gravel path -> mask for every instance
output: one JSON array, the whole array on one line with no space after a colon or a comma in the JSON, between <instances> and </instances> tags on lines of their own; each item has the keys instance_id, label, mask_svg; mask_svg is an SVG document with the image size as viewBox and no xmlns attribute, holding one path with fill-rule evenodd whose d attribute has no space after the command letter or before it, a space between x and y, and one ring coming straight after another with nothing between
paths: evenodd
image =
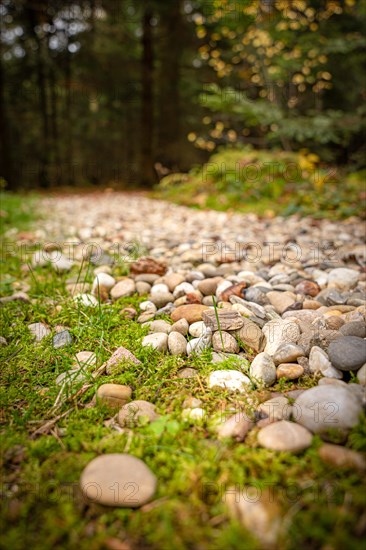
<instances>
[{"instance_id":1,"label":"gravel path","mask_svg":"<svg viewBox=\"0 0 366 550\"><path fill-rule=\"evenodd\" d=\"M167 259L175 266L189 261L217 261L222 262L247 259L258 270L262 264L271 264L282 259L291 260L292 264L299 260L298 266L321 264L322 259L335 266L345 261L357 265L366 259L365 240L365 224L352 218L344 222L325 220L302 219L296 216L289 218L276 217L270 220L262 220L253 214L244 215L211 211L199 211L157 200L152 200L141 195L112 192L87 195L55 197L43 200L42 207L50 218L43 223L43 229L38 232L39 238L59 240L70 239L97 243L107 250L124 253L123 245L130 244L131 248L141 245L155 257Z\"/></svg>"}]
</instances>

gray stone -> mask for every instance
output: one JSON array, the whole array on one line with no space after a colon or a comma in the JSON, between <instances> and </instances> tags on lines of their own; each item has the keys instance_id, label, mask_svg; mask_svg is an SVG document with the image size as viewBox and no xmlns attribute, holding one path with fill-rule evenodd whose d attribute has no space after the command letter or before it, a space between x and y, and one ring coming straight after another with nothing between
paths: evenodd
<instances>
[{"instance_id":1,"label":"gray stone","mask_svg":"<svg viewBox=\"0 0 366 550\"><path fill-rule=\"evenodd\" d=\"M72 344L72 337L68 330L63 330L54 335L53 340L53 348L58 349L66 346Z\"/></svg>"},{"instance_id":2,"label":"gray stone","mask_svg":"<svg viewBox=\"0 0 366 550\"><path fill-rule=\"evenodd\" d=\"M354 371L359 369L366 361L366 340L356 336L343 336L330 343L328 351L329 357L333 366L340 370L347 371Z\"/></svg>"},{"instance_id":3,"label":"gray stone","mask_svg":"<svg viewBox=\"0 0 366 550\"><path fill-rule=\"evenodd\" d=\"M328 285L333 286L342 290L348 290L352 288L357 284L359 277L359 272L351 269L345 268L337 268L330 271L328 275Z\"/></svg>"},{"instance_id":4,"label":"gray stone","mask_svg":"<svg viewBox=\"0 0 366 550\"><path fill-rule=\"evenodd\" d=\"M113 454L101 455L91 461L83 471L80 480L80 485L82 493L85 499L91 502L108 506L128 508L137 508L148 502L154 496L157 485L157 480L155 476L142 460L130 455L113 453Z\"/></svg>"},{"instance_id":5,"label":"gray stone","mask_svg":"<svg viewBox=\"0 0 366 550\"><path fill-rule=\"evenodd\" d=\"M252 363L250 367L250 374L252 379L259 385L263 385L267 387L271 386L276 380L276 368L274 363L272 359L268 353L262 352L256 356Z\"/></svg>"},{"instance_id":6,"label":"gray stone","mask_svg":"<svg viewBox=\"0 0 366 550\"><path fill-rule=\"evenodd\" d=\"M335 430L347 433L354 426L358 423L360 415L362 411L362 405L352 394L349 390L334 384L326 384L326 385L314 387L303 392L296 400L294 406L294 416L297 422L314 433L326 436L328 432Z\"/></svg>"},{"instance_id":7,"label":"gray stone","mask_svg":"<svg viewBox=\"0 0 366 550\"><path fill-rule=\"evenodd\" d=\"M300 338L300 329L296 322L292 321L291 319L287 319L284 321L280 319L279 320L275 319L270 321L264 326L262 330L266 338L266 346L264 351L270 355L274 355L282 344L289 343L297 343Z\"/></svg>"},{"instance_id":8,"label":"gray stone","mask_svg":"<svg viewBox=\"0 0 366 550\"><path fill-rule=\"evenodd\" d=\"M34 338L36 342L40 342L44 338L48 336L51 332L51 331L45 324L38 322L40 323L33 323L29 325L28 326L29 331L30 331Z\"/></svg>"},{"instance_id":9,"label":"gray stone","mask_svg":"<svg viewBox=\"0 0 366 550\"><path fill-rule=\"evenodd\" d=\"M344 336L356 336L361 338L365 338L366 336L366 325L364 322L356 321L352 321L343 325L340 329L340 333Z\"/></svg>"}]
</instances>

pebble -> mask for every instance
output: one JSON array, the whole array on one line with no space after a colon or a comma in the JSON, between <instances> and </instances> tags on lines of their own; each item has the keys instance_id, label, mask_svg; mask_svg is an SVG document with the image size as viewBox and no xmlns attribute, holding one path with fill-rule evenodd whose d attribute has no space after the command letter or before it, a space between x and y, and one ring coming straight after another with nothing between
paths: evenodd
<instances>
[{"instance_id":1,"label":"pebble","mask_svg":"<svg viewBox=\"0 0 366 550\"><path fill-rule=\"evenodd\" d=\"M167 285L169 291L172 293L177 286L185 281L185 279L183 275L176 273L172 273L165 275L163 278L164 283Z\"/></svg>"},{"instance_id":2,"label":"pebble","mask_svg":"<svg viewBox=\"0 0 366 550\"><path fill-rule=\"evenodd\" d=\"M197 407L193 408L187 408L182 411L182 416L183 420L201 421L204 420L207 414L205 410L200 407Z\"/></svg>"},{"instance_id":3,"label":"pebble","mask_svg":"<svg viewBox=\"0 0 366 550\"><path fill-rule=\"evenodd\" d=\"M2 336L0 336L0 346L7 346L8 344L6 338L5 338Z\"/></svg>"},{"instance_id":4,"label":"pebble","mask_svg":"<svg viewBox=\"0 0 366 550\"><path fill-rule=\"evenodd\" d=\"M364 386L366 386L366 362L357 372L357 378L360 384Z\"/></svg>"},{"instance_id":5,"label":"pebble","mask_svg":"<svg viewBox=\"0 0 366 550\"><path fill-rule=\"evenodd\" d=\"M269 291L266 296L269 301L278 313L281 314L283 313L290 307L295 303L295 299L285 292Z\"/></svg>"},{"instance_id":6,"label":"pebble","mask_svg":"<svg viewBox=\"0 0 366 550\"><path fill-rule=\"evenodd\" d=\"M317 374L320 373L324 376L331 378L341 379L343 376L342 372L334 368L329 360L327 353L324 350L317 346L312 346L309 357L309 366L310 372Z\"/></svg>"},{"instance_id":7,"label":"pebble","mask_svg":"<svg viewBox=\"0 0 366 550\"><path fill-rule=\"evenodd\" d=\"M268 449L276 451L281 451L297 453L307 449L312 444L312 435L309 430L300 425L282 419L281 421L275 422L263 428L258 434L258 441L261 446Z\"/></svg>"},{"instance_id":8,"label":"pebble","mask_svg":"<svg viewBox=\"0 0 366 550\"><path fill-rule=\"evenodd\" d=\"M250 430L254 427L254 423L251 419L247 417L245 413L238 412L227 419L221 424L217 428L217 434L220 439L225 438L232 438L239 442L244 441L246 436Z\"/></svg>"},{"instance_id":9,"label":"pebble","mask_svg":"<svg viewBox=\"0 0 366 550\"><path fill-rule=\"evenodd\" d=\"M193 353L199 354L204 350L209 348L211 344L212 338L211 329L207 328L204 334L199 338L194 338L188 342L187 347L187 354L189 355Z\"/></svg>"},{"instance_id":10,"label":"pebble","mask_svg":"<svg viewBox=\"0 0 366 550\"><path fill-rule=\"evenodd\" d=\"M188 333L189 329L189 325L186 319L183 318L171 325L171 332L178 332L184 336L186 336Z\"/></svg>"},{"instance_id":11,"label":"pebble","mask_svg":"<svg viewBox=\"0 0 366 550\"><path fill-rule=\"evenodd\" d=\"M239 352L240 348L238 343L234 336L233 336L227 332L223 331L215 331L212 337L212 344L214 351L219 352L225 352L234 354Z\"/></svg>"},{"instance_id":12,"label":"pebble","mask_svg":"<svg viewBox=\"0 0 366 550\"><path fill-rule=\"evenodd\" d=\"M364 322L356 321L353 321L343 324L340 329L340 333L344 336L356 336L361 338L365 338L366 336L366 325Z\"/></svg>"},{"instance_id":13,"label":"pebble","mask_svg":"<svg viewBox=\"0 0 366 550\"><path fill-rule=\"evenodd\" d=\"M292 408L287 398L282 396L279 396L265 401L258 406L258 411L263 414L270 419L271 423L280 420L288 420L290 417L292 412Z\"/></svg>"},{"instance_id":14,"label":"pebble","mask_svg":"<svg viewBox=\"0 0 366 550\"><path fill-rule=\"evenodd\" d=\"M97 298L91 294L87 294L81 293L83 294L78 294L74 296L73 301L77 303L79 305L87 307L94 307L98 306L98 302L99 303Z\"/></svg>"},{"instance_id":15,"label":"pebble","mask_svg":"<svg viewBox=\"0 0 366 550\"><path fill-rule=\"evenodd\" d=\"M357 284L359 277L359 272L351 269L345 268L335 268L329 272L328 277L328 284L342 290L348 290L352 288Z\"/></svg>"},{"instance_id":16,"label":"pebble","mask_svg":"<svg viewBox=\"0 0 366 550\"><path fill-rule=\"evenodd\" d=\"M142 341L142 347L148 347L148 346L157 351L166 352L168 348L168 337L167 333L157 332L159 333L150 334L144 337Z\"/></svg>"},{"instance_id":17,"label":"pebble","mask_svg":"<svg viewBox=\"0 0 366 550\"><path fill-rule=\"evenodd\" d=\"M294 380L300 378L304 373L304 369L301 365L293 363L281 363L277 368L276 375L277 379L284 378L286 378L290 380Z\"/></svg>"},{"instance_id":18,"label":"pebble","mask_svg":"<svg viewBox=\"0 0 366 550\"><path fill-rule=\"evenodd\" d=\"M151 285L148 283L143 281L139 281L135 283L136 292L141 296L146 295L144 294L149 294L151 289Z\"/></svg>"},{"instance_id":19,"label":"pebble","mask_svg":"<svg viewBox=\"0 0 366 550\"><path fill-rule=\"evenodd\" d=\"M308 296L313 297L317 296L321 290L319 285L315 282L307 280L304 280L297 284L295 288L296 293L301 294Z\"/></svg>"},{"instance_id":20,"label":"pebble","mask_svg":"<svg viewBox=\"0 0 366 550\"><path fill-rule=\"evenodd\" d=\"M366 460L360 453L342 446L333 444L323 443L321 447L319 448L318 453L320 457L325 463L338 468L349 468L364 471L366 468Z\"/></svg>"},{"instance_id":21,"label":"pebble","mask_svg":"<svg viewBox=\"0 0 366 550\"><path fill-rule=\"evenodd\" d=\"M259 386L263 385L266 387L273 385L276 380L276 367L270 355L266 352L262 352L257 355L251 364L250 369L250 373L251 377Z\"/></svg>"},{"instance_id":22,"label":"pebble","mask_svg":"<svg viewBox=\"0 0 366 550\"><path fill-rule=\"evenodd\" d=\"M199 322L192 323L189 327L189 334L194 337L197 338L201 337L205 332L206 327L203 321L197 321Z\"/></svg>"},{"instance_id":23,"label":"pebble","mask_svg":"<svg viewBox=\"0 0 366 550\"><path fill-rule=\"evenodd\" d=\"M183 305L178 307L172 312L171 317L172 321L175 322L181 319L186 319L189 324L202 320L202 313L208 309L208 307L203 305L197 304L192 304L190 305Z\"/></svg>"},{"instance_id":24,"label":"pebble","mask_svg":"<svg viewBox=\"0 0 366 550\"><path fill-rule=\"evenodd\" d=\"M291 363L295 361L300 357L304 355L304 351L302 347L295 344L285 343L279 346L279 347L273 356L273 360L276 365L283 363Z\"/></svg>"},{"instance_id":25,"label":"pebble","mask_svg":"<svg viewBox=\"0 0 366 550\"><path fill-rule=\"evenodd\" d=\"M114 453L99 456L91 461L85 468L81 474L80 483L81 490L84 497L87 501L108 506L128 508L137 508L149 502L155 494L157 486L157 478L151 471L143 461L131 455L125 454Z\"/></svg>"},{"instance_id":26,"label":"pebble","mask_svg":"<svg viewBox=\"0 0 366 550\"><path fill-rule=\"evenodd\" d=\"M117 384L108 383L106 384L102 384L98 389L96 395L98 401L109 406L116 408L120 408L130 400L132 393L132 389L128 386Z\"/></svg>"},{"instance_id":27,"label":"pebble","mask_svg":"<svg viewBox=\"0 0 366 550\"><path fill-rule=\"evenodd\" d=\"M208 327L212 329L212 331L222 330L223 331L234 330L238 329L242 327L244 323L243 319L240 314L236 312L231 310L221 309L213 310L215 309L210 309L203 312L202 317L204 324Z\"/></svg>"},{"instance_id":28,"label":"pebble","mask_svg":"<svg viewBox=\"0 0 366 550\"><path fill-rule=\"evenodd\" d=\"M151 257L148 257L141 257L136 261L131 263L130 268L131 274L152 274L162 276L167 272L167 266L165 262L159 261Z\"/></svg>"},{"instance_id":29,"label":"pebble","mask_svg":"<svg viewBox=\"0 0 366 550\"><path fill-rule=\"evenodd\" d=\"M124 366L134 364L138 366L142 364L129 350L122 346L120 346L105 363L106 374L110 375L114 375L119 374L124 371Z\"/></svg>"},{"instance_id":30,"label":"pebble","mask_svg":"<svg viewBox=\"0 0 366 550\"><path fill-rule=\"evenodd\" d=\"M102 287L109 291L115 286L116 282L114 278L110 274L101 272L97 274L93 282L92 289L92 293L98 296L99 290Z\"/></svg>"},{"instance_id":31,"label":"pebble","mask_svg":"<svg viewBox=\"0 0 366 550\"><path fill-rule=\"evenodd\" d=\"M356 336L343 336L330 343L328 351L330 360L333 366L342 371L354 371L359 369L366 361L366 340Z\"/></svg>"},{"instance_id":32,"label":"pebble","mask_svg":"<svg viewBox=\"0 0 366 550\"><path fill-rule=\"evenodd\" d=\"M118 414L118 422L120 426L125 427L131 427L145 421L150 422L155 420L160 417L155 411L155 406L152 404L144 400L135 400L122 406Z\"/></svg>"},{"instance_id":33,"label":"pebble","mask_svg":"<svg viewBox=\"0 0 366 550\"><path fill-rule=\"evenodd\" d=\"M161 320L156 320L149 323L148 322L149 326L150 333L156 333L160 332L162 333L169 334L169 333L171 329L171 325L167 321Z\"/></svg>"},{"instance_id":34,"label":"pebble","mask_svg":"<svg viewBox=\"0 0 366 550\"><path fill-rule=\"evenodd\" d=\"M281 509L276 499L273 494L273 490L266 488L260 491L258 499L258 488L255 484L254 486L230 487L223 496L223 502L227 505L229 514L234 520L241 523L245 529L249 531L259 542L255 547L262 548L278 548L277 543L280 536L282 522Z\"/></svg>"},{"instance_id":35,"label":"pebble","mask_svg":"<svg viewBox=\"0 0 366 550\"><path fill-rule=\"evenodd\" d=\"M51 331L45 324L39 322L37 323L33 323L29 325L28 326L29 331L30 331L34 338L36 342L40 342L41 341L46 337L50 335Z\"/></svg>"},{"instance_id":36,"label":"pebble","mask_svg":"<svg viewBox=\"0 0 366 550\"><path fill-rule=\"evenodd\" d=\"M135 292L136 291L135 282L131 279L126 278L126 279L119 281L111 290L110 294L112 299L116 301L117 300L121 298L132 296Z\"/></svg>"},{"instance_id":37,"label":"pebble","mask_svg":"<svg viewBox=\"0 0 366 550\"><path fill-rule=\"evenodd\" d=\"M50 252L49 251L48 256L49 260L54 270L58 273L68 272L74 266L74 262L68 258L59 251L58 250L54 250Z\"/></svg>"},{"instance_id":38,"label":"pebble","mask_svg":"<svg viewBox=\"0 0 366 550\"><path fill-rule=\"evenodd\" d=\"M362 406L347 389L332 384L330 385L318 386L304 391L296 400L294 406L294 417L296 421L314 433L327 436L327 432L335 430L347 433L354 426L358 423L360 415L362 411Z\"/></svg>"},{"instance_id":39,"label":"pebble","mask_svg":"<svg viewBox=\"0 0 366 550\"><path fill-rule=\"evenodd\" d=\"M141 311L147 311L155 313L157 310L157 309L154 303L150 301L144 301L139 304L139 306Z\"/></svg>"},{"instance_id":40,"label":"pebble","mask_svg":"<svg viewBox=\"0 0 366 550\"><path fill-rule=\"evenodd\" d=\"M201 281L199 281L198 285L198 289L204 296L208 296L215 295L217 290L218 285L223 281L222 277L213 277L211 278L205 279Z\"/></svg>"},{"instance_id":41,"label":"pebble","mask_svg":"<svg viewBox=\"0 0 366 550\"><path fill-rule=\"evenodd\" d=\"M170 354L173 355L186 355L187 351L187 342L184 336L178 332L173 331L169 333L168 340L168 349Z\"/></svg>"},{"instance_id":42,"label":"pebble","mask_svg":"<svg viewBox=\"0 0 366 550\"><path fill-rule=\"evenodd\" d=\"M183 378L181 379L190 378L194 378L198 376L198 371L195 369L190 367L186 367L184 368L179 370L177 374L178 378Z\"/></svg>"},{"instance_id":43,"label":"pebble","mask_svg":"<svg viewBox=\"0 0 366 550\"><path fill-rule=\"evenodd\" d=\"M211 388L218 387L223 388L230 391L238 391L241 393L246 393L249 385L250 385L250 379L242 373L238 371L234 370L216 370L211 373L208 377L208 387Z\"/></svg>"},{"instance_id":44,"label":"pebble","mask_svg":"<svg viewBox=\"0 0 366 550\"><path fill-rule=\"evenodd\" d=\"M82 367L95 366L97 361L96 355L94 352L86 351L80 351L82 352L78 352L75 356L76 362L76 366L80 368Z\"/></svg>"},{"instance_id":45,"label":"pebble","mask_svg":"<svg viewBox=\"0 0 366 550\"><path fill-rule=\"evenodd\" d=\"M239 329L235 331L235 336L242 342L257 353L263 350L263 349L266 344L266 339L263 333L256 323L246 318L242 318L243 326Z\"/></svg>"},{"instance_id":46,"label":"pebble","mask_svg":"<svg viewBox=\"0 0 366 550\"><path fill-rule=\"evenodd\" d=\"M300 329L296 322L288 319L284 320L278 319L274 319L265 324L262 330L266 338L266 344L264 351L270 355L274 355L281 345L286 343L298 343L300 336Z\"/></svg>"},{"instance_id":47,"label":"pebble","mask_svg":"<svg viewBox=\"0 0 366 550\"><path fill-rule=\"evenodd\" d=\"M63 330L54 335L53 340L53 345L54 349L58 349L69 345L72 344L72 337L68 330Z\"/></svg>"}]
</instances>

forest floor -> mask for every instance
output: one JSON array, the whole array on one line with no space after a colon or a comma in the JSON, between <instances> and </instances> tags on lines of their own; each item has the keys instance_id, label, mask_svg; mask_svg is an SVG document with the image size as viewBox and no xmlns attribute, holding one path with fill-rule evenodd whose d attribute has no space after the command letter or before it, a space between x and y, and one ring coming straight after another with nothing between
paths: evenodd
<instances>
[{"instance_id":1,"label":"forest floor","mask_svg":"<svg viewBox=\"0 0 366 550\"><path fill-rule=\"evenodd\" d=\"M335 222L301 217L261 219L254 215L194 210L134 194L109 192L86 195L23 198L4 194L1 204L2 241L1 276L1 376L2 548L117 550L224 550L272 548L287 549L361 549L366 531L366 420L361 411L365 404L365 368L360 363L365 327L365 228L358 218ZM170 303L214 306L215 313L227 309L256 325L262 339L267 322L290 323L297 336L279 345L302 346L304 353L286 361L283 378L276 363L274 380L258 382L250 365L263 346L244 342L232 331L220 331L213 348L208 344L192 353L173 354L173 339L164 336L176 317ZM80 474L96 456L120 452L140 458L157 478L156 494L139 508L105 506L87 499L80 488ZM271 398L284 399L290 408L313 387L343 391L339 404L340 423L349 421L344 430L328 430L327 435L305 427L289 441L286 433L263 437L266 428L291 420L282 406L280 415L272 419L260 405ZM132 399L150 402L159 416L150 422L146 415L133 425L124 425L110 408L111 399L95 400L96 390L105 382L131 387ZM316 370L309 355L312 347L327 349L340 338L354 338L347 366L335 347L323 363ZM249 385L236 391L210 383L210 373L236 370ZM103 365L121 345L132 353L140 363L124 362L121 369L106 372ZM220 428L238 410L252 416L248 425L240 421L241 433L226 424L226 438ZM148 266L149 275L136 276L139 257L153 257ZM160 335L156 350L143 344L150 331ZM106 276L98 289L92 286L98 272L114 278L111 291ZM216 308L219 284L231 296ZM84 350L94 354L86 364L75 356ZM197 325L186 338L192 342L201 326ZM164 279L157 272L164 263L169 270ZM147 321L164 321L152 328ZM240 497L230 501L227 491ZM67 380L70 371L81 375Z\"/></svg>"}]
</instances>

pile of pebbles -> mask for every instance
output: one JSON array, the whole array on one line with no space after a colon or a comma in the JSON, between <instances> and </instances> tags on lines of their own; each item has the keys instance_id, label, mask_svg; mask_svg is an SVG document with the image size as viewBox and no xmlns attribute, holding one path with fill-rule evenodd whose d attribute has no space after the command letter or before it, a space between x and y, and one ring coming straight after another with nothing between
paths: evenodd
<instances>
[{"instance_id":1,"label":"pile of pebbles","mask_svg":"<svg viewBox=\"0 0 366 550\"><path fill-rule=\"evenodd\" d=\"M213 365L217 365L204 382L207 387L238 395L238 401L259 391L266 396L251 415L229 409L225 419L215 426L217 437L244 441L249 432L256 433L258 445L274 451L300 452L309 447L315 433L324 439L318 454L326 463L366 470L364 456L343 446L365 406L366 364L366 321L365 229L358 219L336 222L295 217L266 220L256 216L193 210L140 196L109 193L91 197L60 197L44 201L45 208L53 213L36 233L34 238L44 242L51 235L56 245L47 244L50 254L35 253L32 262L34 267L49 263L57 273L67 272L88 257L94 268L95 279L91 286L71 276L66 286L79 307L94 307L101 301L106 305L137 294L144 298L138 312L132 306L123 309L124 315L148 327L149 334L142 339L142 346L185 358L186 367L177 374L181 377L197 376L198 371L188 364L190 357L211 349ZM91 462L84 471L81 481L82 490L89 500L112 506L141 506L151 498L156 488L156 479L153 473L127 455L106 455ZM131 387L115 384L104 384L98 388L96 399L112 406L120 429L132 429L142 417L151 423L160 418L154 404L134 399ZM112 496L105 493L113 481L124 480L126 471L129 479L136 475L143 490L133 505L122 499L111 501ZM182 416L190 422L210 421L201 400L192 395L184 402ZM106 363L106 373L111 374L126 361L139 365L139 360L124 348L119 348ZM270 389L279 379L311 381L316 386L274 393ZM129 277L117 277L120 261L131 264ZM44 329L28 327L36 339L47 336ZM102 488L102 494L87 494L90 483ZM238 517L248 513L232 505L232 513ZM13 299L26 299L24 292L18 292ZM58 337L62 346L67 337ZM135 262L131 256L144 256ZM339 445L333 442L335 430Z\"/></svg>"}]
</instances>

